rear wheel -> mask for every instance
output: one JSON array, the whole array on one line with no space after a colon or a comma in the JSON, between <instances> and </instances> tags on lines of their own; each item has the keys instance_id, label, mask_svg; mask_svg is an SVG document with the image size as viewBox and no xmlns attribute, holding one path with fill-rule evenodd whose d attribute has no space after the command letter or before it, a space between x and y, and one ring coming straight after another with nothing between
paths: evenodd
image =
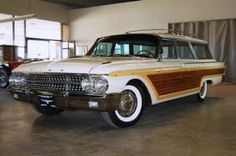
<instances>
[{"instance_id":1,"label":"rear wheel","mask_svg":"<svg viewBox=\"0 0 236 156\"><path fill-rule=\"evenodd\" d=\"M6 88L7 87L9 83L8 82L8 75L4 69L0 69L0 88Z\"/></svg>"},{"instance_id":2,"label":"rear wheel","mask_svg":"<svg viewBox=\"0 0 236 156\"><path fill-rule=\"evenodd\" d=\"M205 81L202 86L199 93L197 94L196 95L197 101L201 102L205 100L206 96L207 96L208 86L207 82Z\"/></svg>"},{"instance_id":3,"label":"rear wheel","mask_svg":"<svg viewBox=\"0 0 236 156\"><path fill-rule=\"evenodd\" d=\"M142 114L143 108L143 93L142 89L136 86L131 85L127 85L124 89L123 93L124 93L122 97L121 98L118 110L110 112L102 112L102 115L106 122L112 126L115 127L119 127L121 128L128 127L137 123L140 118Z\"/></svg>"}]
</instances>

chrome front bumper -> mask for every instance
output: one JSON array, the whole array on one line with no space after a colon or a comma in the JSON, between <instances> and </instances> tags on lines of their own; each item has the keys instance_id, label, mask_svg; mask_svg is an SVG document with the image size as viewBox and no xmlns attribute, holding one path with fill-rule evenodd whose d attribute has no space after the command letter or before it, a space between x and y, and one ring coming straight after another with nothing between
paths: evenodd
<instances>
[{"instance_id":1,"label":"chrome front bumper","mask_svg":"<svg viewBox=\"0 0 236 156\"><path fill-rule=\"evenodd\" d=\"M112 111L117 110L120 103L120 99L122 95L122 93L112 94L107 94L101 97L91 96L87 96L63 95L58 94L49 92L41 91L31 91L27 93L24 92L20 90L14 90L10 89L10 91L14 98L17 100L28 102L33 104L35 103L39 103L41 98L44 97L48 97L52 98L54 102L53 104L57 106L58 108L67 109L86 109L102 111Z\"/></svg>"}]
</instances>

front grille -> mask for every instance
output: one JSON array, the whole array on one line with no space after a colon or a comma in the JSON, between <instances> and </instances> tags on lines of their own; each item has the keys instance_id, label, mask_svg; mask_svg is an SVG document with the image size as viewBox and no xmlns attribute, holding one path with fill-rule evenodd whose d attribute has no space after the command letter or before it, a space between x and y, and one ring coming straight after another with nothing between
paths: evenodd
<instances>
[{"instance_id":1,"label":"front grille","mask_svg":"<svg viewBox=\"0 0 236 156\"><path fill-rule=\"evenodd\" d=\"M70 74L31 74L27 75L27 85L30 89L35 90L45 91L64 92L68 92L71 94L84 94L84 93L81 86L82 77L83 77L82 75Z\"/></svg>"}]
</instances>

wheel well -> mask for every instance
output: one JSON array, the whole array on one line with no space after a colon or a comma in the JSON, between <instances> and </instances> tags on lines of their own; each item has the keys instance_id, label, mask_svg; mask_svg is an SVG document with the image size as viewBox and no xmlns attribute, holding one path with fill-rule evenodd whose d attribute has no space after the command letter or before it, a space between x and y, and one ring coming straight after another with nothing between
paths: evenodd
<instances>
[{"instance_id":1,"label":"wheel well","mask_svg":"<svg viewBox=\"0 0 236 156\"><path fill-rule=\"evenodd\" d=\"M127 84L128 85L132 85L140 87L143 91L145 100L145 104L148 105L152 104L151 103L151 97L149 92L147 88L144 83L140 80L136 79L132 79L134 80L130 80Z\"/></svg>"},{"instance_id":2,"label":"wheel well","mask_svg":"<svg viewBox=\"0 0 236 156\"><path fill-rule=\"evenodd\" d=\"M212 80L208 80L206 81L208 85L209 85L213 84Z\"/></svg>"}]
</instances>

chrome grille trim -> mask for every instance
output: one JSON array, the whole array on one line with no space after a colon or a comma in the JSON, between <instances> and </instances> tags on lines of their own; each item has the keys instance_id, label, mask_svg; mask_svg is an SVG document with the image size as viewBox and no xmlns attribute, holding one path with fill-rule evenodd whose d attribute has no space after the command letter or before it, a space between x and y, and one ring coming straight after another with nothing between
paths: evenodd
<instances>
[{"instance_id":1,"label":"chrome grille trim","mask_svg":"<svg viewBox=\"0 0 236 156\"><path fill-rule=\"evenodd\" d=\"M26 78L27 86L28 87L32 90L48 91L59 92L67 92L70 94L79 94L83 95L85 94L83 90L82 89L81 84L82 78L86 75L84 74L64 74L49 73L45 74L27 74Z\"/></svg>"}]
</instances>

